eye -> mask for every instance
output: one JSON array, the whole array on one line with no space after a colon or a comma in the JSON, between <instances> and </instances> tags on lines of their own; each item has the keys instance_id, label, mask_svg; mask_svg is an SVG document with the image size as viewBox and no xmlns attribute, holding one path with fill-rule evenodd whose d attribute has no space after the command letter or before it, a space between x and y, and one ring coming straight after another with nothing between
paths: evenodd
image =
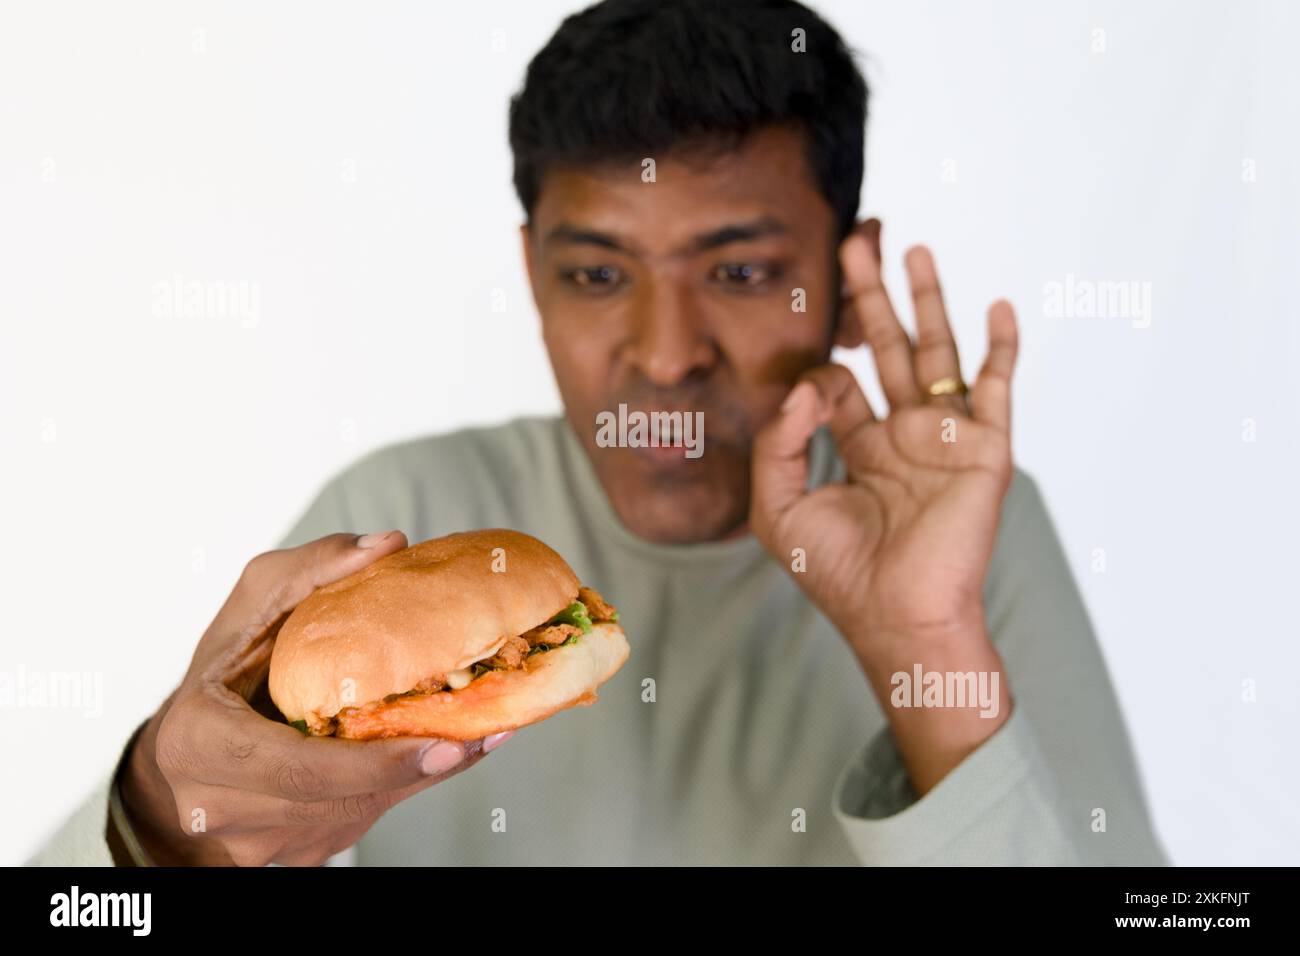
<instances>
[{"instance_id":1,"label":"eye","mask_svg":"<svg viewBox=\"0 0 1300 956\"><path fill-rule=\"evenodd\" d=\"M622 280L622 272L615 267L606 265L583 267L560 270L560 277L568 283L581 288L596 290L601 290L611 288Z\"/></svg>"},{"instance_id":2,"label":"eye","mask_svg":"<svg viewBox=\"0 0 1300 956\"><path fill-rule=\"evenodd\" d=\"M747 287L757 286L770 279L775 277L778 271L775 267L765 263L723 263L716 266L713 271L712 276L715 281L732 286Z\"/></svg>"}]
</instances>

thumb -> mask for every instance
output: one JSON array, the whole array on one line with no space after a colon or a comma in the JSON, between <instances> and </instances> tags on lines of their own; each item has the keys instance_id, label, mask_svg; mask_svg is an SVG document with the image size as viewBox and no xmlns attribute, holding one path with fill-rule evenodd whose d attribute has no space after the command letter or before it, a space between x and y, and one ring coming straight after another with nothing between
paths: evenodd
<instances>
[{"instance_id":1,"label":"thumb","mask_svg":"<svg viewBox=\"0 0 1300 956\"><path fill-rule=\"evenodd\" d=\"M755 439L752 466L751 527L762 542L770 541L778 519L805 493L809 469L808 442L825 417L820 407L820 400L816 387L810 382L804 381L797 384L788 395L778 415L761 429Z\"/></svg>"},{"instance_id":2,"label":"thumb","mask_svg":"<svg viewBox=\"0 0 1300 956\"><path fill-rule=\"evenodd\" d=\"M238 581L199 644L192 666L201 668L214 657L224 655L235 672L246 673L250 664L262 663L263 652L269 657L269 639L274 637L287 614L316 589L345 577L406 546L406 536L398 530L377 535L332 534L293 548L274 550L259 554L247 563Z\"/></svg>"}]
</instances>

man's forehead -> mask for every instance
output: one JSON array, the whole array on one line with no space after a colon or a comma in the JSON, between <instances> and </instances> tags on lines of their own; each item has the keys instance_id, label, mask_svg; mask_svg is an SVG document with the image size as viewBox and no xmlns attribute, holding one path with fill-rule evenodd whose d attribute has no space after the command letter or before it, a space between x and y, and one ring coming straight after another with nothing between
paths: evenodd
<instances>
[{"instance_id":1,"label":"man's forehead","mask_svg":"<svg viewBox=\"0 0 1300 956\"><path fill-rule=\"evenodd\" d=\"M654 160L653 168L638 159L585 166L554 167L545 175L533 218L540 239L570 240L574 231L591 234L651 233L676 247L734 228L757 237L796 232L820 211L828 217L831 209L816 187L804 158L802 137L776 132L753 136L732 150L670 154Z\"/></svg>"}]
</instances>

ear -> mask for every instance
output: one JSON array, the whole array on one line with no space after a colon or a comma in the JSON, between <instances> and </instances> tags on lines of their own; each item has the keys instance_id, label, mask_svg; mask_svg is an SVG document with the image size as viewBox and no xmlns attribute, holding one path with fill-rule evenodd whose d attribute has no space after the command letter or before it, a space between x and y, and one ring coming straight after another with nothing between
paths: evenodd
<instances>
[{"instance_id":1,"label":"ear","mask_svg":"<svg viewBox=\"0 0 1300 956\"><path fill-rule=\"evenodd\" d=\"M530 222L526 221L520 225L520 234L524 261L530 285L533 292L534 299L536 299L536 292L534 258L534 249Z\"/></svg>"},{"instance_id":2,"label":"ear","mask_svg":"<svg viewBox=\"0 0 1300 956\"><path fill-rule=\"evenodd\" d=\"M840 285L840 301L836 319L834 345L850 349L861 347L865 341L861 324L856 312L852 298L844 287L837 248L836 268L835 272L836 280ZM882 224L880 220L874 217L864 221L859 220L845 239L855 235L861 235L866 237L874 252L877 263L881 263L881 244L880 239Z\"/></svg>"}]
</instances>

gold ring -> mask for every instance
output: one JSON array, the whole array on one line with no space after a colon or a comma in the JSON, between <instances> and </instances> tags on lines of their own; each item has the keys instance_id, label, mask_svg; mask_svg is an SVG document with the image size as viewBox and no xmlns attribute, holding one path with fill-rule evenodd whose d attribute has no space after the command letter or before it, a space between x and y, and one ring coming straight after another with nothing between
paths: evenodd
<instances>
[{"instance_id":1,"label":"gold ring","mask_svg":"<svg viewBox=\"0 0 1300 956\"><path fill-rule=\"evenodd\" d=\"M967 391L967 387L959 377L953 376L948 376L937 380L928 386L926 390L929 396L935 397L953 395L964 395Z\"/></svg>"}]
</instances>

